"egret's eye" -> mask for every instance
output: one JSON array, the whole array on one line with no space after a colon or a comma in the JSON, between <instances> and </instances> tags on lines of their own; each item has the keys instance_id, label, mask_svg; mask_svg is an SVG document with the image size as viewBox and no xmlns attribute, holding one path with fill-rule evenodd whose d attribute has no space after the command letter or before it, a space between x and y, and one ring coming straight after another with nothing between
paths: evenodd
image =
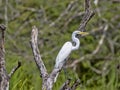
<instances>
[{"instance_id":1,"label":"egret's eye","mask_svg":"<svg viewBox=\"0 0 120 90\"><path fill-rule=\"evenodd\" d=\"M81 35L80 34L76 34L76 36L78 39Z\"/></svg>"}]
</instances>

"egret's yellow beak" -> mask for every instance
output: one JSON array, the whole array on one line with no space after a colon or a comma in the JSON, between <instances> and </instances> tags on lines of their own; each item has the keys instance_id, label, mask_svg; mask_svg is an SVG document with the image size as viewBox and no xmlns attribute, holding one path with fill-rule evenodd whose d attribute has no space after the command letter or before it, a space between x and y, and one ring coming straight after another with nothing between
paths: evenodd
<instances>
[{"instance_id":1,"label":"egret's yellow beak","mask_svg":"<svg viewBox=\"0 0 120 90\"><path fill-rule=\"evenodd\" d=\"M80 35L86 35L90 33L87 32L79 32Z\"/></svg>"}]
</instances>

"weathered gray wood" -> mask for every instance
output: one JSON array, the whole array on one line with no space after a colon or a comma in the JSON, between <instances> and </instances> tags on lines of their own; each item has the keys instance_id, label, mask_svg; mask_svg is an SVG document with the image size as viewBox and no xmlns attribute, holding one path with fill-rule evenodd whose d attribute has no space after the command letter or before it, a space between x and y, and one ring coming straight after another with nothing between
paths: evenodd
<instances>
[{"instance_id":1,"label":"weathered gray wood","mask_svg":"<svg viewBox=\"0 0 120 90\"><path fill-rule=\"evenodd\" d=\"M18 65L12 69L12 70L8 76L5 65L5 54L4 43L4 39L5 31L6 27L4 25L0 25L0 90L9 90L9 81L12 76L15 72L21 65L21 62L18 62Z\"/></svg>"},{"instance_id":2,"label":"weathered gray wood","mask_svg":"<svg viewBox=\"0 0 120 90\"><path fill-rule=\"evenodd\" d=\"M55 82L60 71L61 71L62 67L58 68L54 68L52 72L49 74L48 74L45 66L41 58L40 52L39 51L37 42L38 34L38 29L34 26L32 30L31 37L31 41L30 42L32 49L34 57L34 59L38 68L40 72L40 75L42 79L42 90L52 90L53 85Z\"/></svg>"},{"instance_id":3,"label":"weathered gray wood","mask_svg":"<svg viewBox=\"0 0 120 90\"><path fill-rule=\"evenodd\" d=\"M0 25L0 35L1 33L0 37L1 35L0 40L0 90L8 90L9 88L9 79L8 75L6 71L5 62L5 56L4 43L4 33L5 29L4 25Z\"/></svg>"},{"instance_id":4,"label":"weathered gray wood","mask_svg":"<svg viewBox=\"0 0 120 90\"><path fill-rule=\"evenodd\" d=\"M85 12L83 18L82 16L82 20L78 29L78 30L82 31L86 31L85 28L90 19L94 16L95 12L94 14L94 11L91 10L91 7L90 0L85 0Z\"/></svg>"}]
</instances>

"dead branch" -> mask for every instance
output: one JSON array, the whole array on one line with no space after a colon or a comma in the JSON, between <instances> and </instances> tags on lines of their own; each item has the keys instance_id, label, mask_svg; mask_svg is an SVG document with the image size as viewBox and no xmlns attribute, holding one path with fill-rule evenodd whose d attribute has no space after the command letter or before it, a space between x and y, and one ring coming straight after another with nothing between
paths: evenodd
<instances>
[{"instance_id":1,"label":"dead branch","mask_svg":"<svg viewBox=\"0 0 120 90\"><path fill-rule=\"evenodd\" d=\"M0 40L0 90L8 90L9 88L9 80L7 72L6 74L5 60L5 56L4 43L4 36L6 27L4 25L0 25L0 33L1 31L0 35L1 33L0 37L1 35Z\"/></svg>"},{"instance_id":2,"label":"dead branch","mask_svg":"<svg viewBox=\"0 0 120 90\"><path fill-rule=\"evenodd\" d=\"M80 80L78 79L76 80L75 81L71 87L71 89L69 90L77 90L75 89L79 86L77 85L80 85Z\"/></svg>"},{"instance_id":3,"label":"dead branch","mask_svg":"<svg viewBox=\"0 0 120 90\"><path fill-rule=\"evenodd\" d=\"M107 24L104 28L103 36L102 34L100 41L99 39L99 43L96 48L93 52L92 54L95 55L100 49L100 48L102 45L106 35L106 31L108 30L108 26Z\"/></svg>"},{"instance_id":4,"label":"dead branch","mask_svg":"<svg viewBox=\"0 0 120 90\"><path fill-rule=\"evenodd\" d=\"M79 27L78 30L82 31L86 31L85 28L90 19L92 18L95 13L92 11L91 10L91 5L90 7L91 3L90 5L90 0L85 0L85 13L83 17Z\"/></svg>"},{"instance_id":5,"label":"dead branch","mask_svg":"<svg viewBox=\"0 0 120 90\"><path fill-rule=\"evenodd\" d=\"M67 79L66 81L62 86L60 90L76 90L77 86L80 85L80 80L79 79L75 80L73 84L71 85L70 86L71 79Z\"/></svg>"},{"instance_id":6,"label":"dead branch","mask_svg":"<svg viewBox=\"0 0 120 90\"><path fill-rule=\"evenodd\" d=\"M31 41L30 42L32 49L34 57L34 59L38 68L40 72L40 75L43 81L42 89L45 90L43 89L51 90L53 86L53 85L55 82L58 75L62 68L62 67L56 69L55 67L50 75L48 75L48 74L45 66L41 58L40 52L39 52L37 40L38 36L38 29L34 26L32 30L31 37Z\"/></svg>"},{"instance_id":7,"label":"dead branch","mask_svg":"<svg viewBox=\"0 0 120 90\"><path fill-rule=\"evenodd\" d=\"M34 26L32 30L31 37L31 41L30 42L32 49L34 57L34 59L38 68L40 72L40 75L43 81L42 88L44 90L44 89L49 90L51 90L53 86L53 85L56 81L60 71L61 71L63 66L61 66L58 68L54 68L52 72L48 75L46 68L41 58L41 56L39 52L37 40L38 34L38 29Z\"/></svg>"},{"instance_id":8,"label":"dead branch","mask_svg":"<svg viewBox=\"0 0 120 90\"><path fill-rule=\"evenodd\" d=\"M45 66L41 58L40 52L39 52L37 39L38 37L38 29L34 26L32 30L31 37L31 41L30 42L33 53L34 57L34 59L38 68L40 72L40 76L43 78L45 78L48 74Z\"/></svg>"},{"instance_id":9,"label":"dead branch","mask_svg":"<svg viewBox=\"0 0 120 90\"><path fill-rule=\"evenodd\" d=\"M7 27L8 25L8 0L5 0L5 13L4 17L5 15L4 19L5 17L5 23Z\"/></svg>"},{"instance_id":10,"label":"dead branch","mask_svg":"<svg viewBox=\"0 0 120 90\"><path fill-rule=\"evenodd\" d=\"M14 67L11 71L8 76L9 76L10 79L16 71L20 68L21 64L20 60L19 62L18 60L18 65Z\"/></svg>"},{"instance_id":11,"label":"dead branch","mask_svg":"<svg viewBox=\"0 0 120 90\"><path fill-rule=\"evenodd\" d=\"M4 37L5 34L6 26L2 24L0 26L1 37L0 38L0 80L1 78L0 83L0 90L9 90L9 81L11 77L15 72L21 65L21 64L22 63L18 62L18 66L17 66L14 68L12 70L8 76L5 65L5 54L4 43L5 35Z\"/></svg>"},{"instance_id":12,"label":"dead branch","mask_svg":"<svg viewBox=\"0 0 120 90\"><path fill-rule=\"evenodd\" d=\"M65 83L64 83L60 89L61 90L69 90L70 89L70 85L69 87L71 79L67 79Z\"/></svg>"},{"instance_id":13,"label":"dead branch","mask_svg":"<svg viewBox=\"0 0 120 90\"><path fill-rule=\"evenodd\" d=\"M4 30L2 31L6 30L6 26L2 24L0 26L0 30Z\"/></svg>"}]
</instances>

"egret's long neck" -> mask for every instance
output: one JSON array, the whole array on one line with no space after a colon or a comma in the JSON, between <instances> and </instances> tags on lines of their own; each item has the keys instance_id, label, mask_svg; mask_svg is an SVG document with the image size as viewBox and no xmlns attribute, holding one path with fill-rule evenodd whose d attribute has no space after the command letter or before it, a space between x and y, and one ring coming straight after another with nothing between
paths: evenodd
<instances>
[{"instance_id":1,"label":"egret's long neck","mask_svg":"<svg viewBox=\"0 0 120 90\"><path fill-rule=\"evenodd\" d=\"M80 41L79 40L76 36L77 35L73 33L72 36L72 40L75 44L74 46L73 44L72 50L77 50L78 49L80 45Z\"/></svg>"}]
</instances>

